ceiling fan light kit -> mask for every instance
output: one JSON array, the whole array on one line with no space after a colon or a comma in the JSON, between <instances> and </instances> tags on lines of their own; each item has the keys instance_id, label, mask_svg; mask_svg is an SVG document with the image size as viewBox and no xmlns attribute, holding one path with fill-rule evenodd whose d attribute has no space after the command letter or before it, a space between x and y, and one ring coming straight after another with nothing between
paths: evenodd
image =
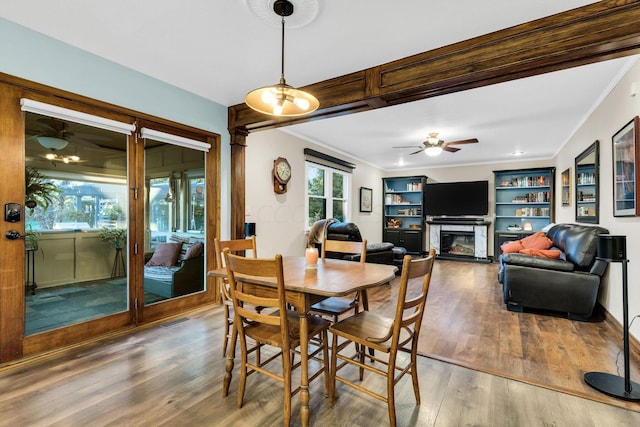
<instances>
[{"instance_id":1,"label":"ceiling fan light kit","mask_svg":"<svg viewBox=\"0 0 640 427\"><path fill-rule=\"evenodd\" d=\"M439 133L429 133L429 137L422 143L422 146L404 146L392 147L395 148L419 148L419 150L409 154L412 155L417 154L424 151L427 156L434 157L440 155L444 151L454 153L460 150L460 148L452 147L450 146L463 144L478 143L478 139L474 138L470 139L453 141L445 141L437 138Z\"/></svg>"},{"instance_id":2,"label":"ceiling fan light kit","mask_svg":"<svg viewBox=\"0 0 640 427\"><path fill-rule=\"evenodd\" d=\"M68 145L68 141L62 138L41 136L36 137L39 144L45 148L53 150L59 150L63 149Z\"/></svg>"},{"instance_id":3,"label":"ceiling fan light kit","mask_svg":"<svg viewBox=\"0 0 640 427\"><path fill-rule=\"evenodd\" d=\"M273 5L273 9L276 14L281 17L282 34L281 43L281 75L279 83L272 86L268 86L256 89L248 93L245 98L246 104L252 109L264 114L280 116L298 116L308 114L316 110L319 106L319 102L317 98L311 94L302 90L293 87L287 84L284 75L284 51L285 29L285 17L293 15L294 5L288 0L276 0Z\"/></svg>"},{"instance_id":4,"label":"ceiling fan light kit","mask_svg":"<svg viewBox=\"0 0 640 427\"><path fill-rule=\"evenodd\" d=\"M433 147L428 147L424 150L426 155L431 157L440 155L441 154L443 150L442 147L436 146L431 146Z\"/></svg>"}]
</instances>

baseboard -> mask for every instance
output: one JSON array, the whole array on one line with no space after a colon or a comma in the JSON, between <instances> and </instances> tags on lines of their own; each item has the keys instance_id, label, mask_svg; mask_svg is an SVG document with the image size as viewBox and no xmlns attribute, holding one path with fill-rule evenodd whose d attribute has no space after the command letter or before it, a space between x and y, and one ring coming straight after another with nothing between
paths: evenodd
<instances>
[{"instance_id":1,"label":"baseboard","mask_svg":"<svg viewBox=\"0 0 640 427\"><path fill-rule=\"evenodd\" d=\"M622 323L620 322L613 316L602 306L600 305L602 311L604 316L604 321L613 329L618 333L622 342L624 332L623 331ZM630 349L632 348L636 353L640 353L640 341L631 334L629 334L629 341Z\"/></svg>"}]
</instances>

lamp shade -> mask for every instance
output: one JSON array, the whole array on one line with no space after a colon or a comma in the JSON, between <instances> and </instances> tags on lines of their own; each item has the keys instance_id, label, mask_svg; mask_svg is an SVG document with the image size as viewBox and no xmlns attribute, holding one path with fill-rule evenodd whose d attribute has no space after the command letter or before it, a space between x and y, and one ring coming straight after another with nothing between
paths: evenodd
<instances>
[{"instance_id":1,"label":"lamp shade","mask_svg":"<svg viewBox=\"0 0 640 427\"><path fill-rule=\"evenodd\" d=\"M280 83L275 85L259 88L252 91L246 96L245 101L250 108L265 114L280 116L297 116L311 113L319 107L319 101L312 94L288 85L282 79Z\"/></svg>"},{"instance_id":2,"label":"lamp shade","mask_svg":"<svg viewBox=\"0 0 640 427\"><path fill-rule=\"evenodd\" d=\"M39 136L36 139L40 145L46 148L54 150L62 150L68 145L68 141L64 139L55 137Z\"/></svg>"},{"instance_id":3,"label":"lamp shade","mask_svg":"<svg viewBox=\"0 0 640 427\"><path fill-rule=\"evenodd\" d=\"M622 261L626 259L626 236L618 235L611 235L603 234L598 236L597 249L597 257L605 260L612 261Z\"/></svg>"}]
</instances>

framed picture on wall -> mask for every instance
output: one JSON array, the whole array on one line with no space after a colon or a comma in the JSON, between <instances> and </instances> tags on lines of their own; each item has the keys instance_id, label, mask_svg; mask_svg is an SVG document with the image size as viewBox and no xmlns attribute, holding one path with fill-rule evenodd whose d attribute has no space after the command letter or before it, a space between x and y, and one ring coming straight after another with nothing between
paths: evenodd
<instances>
[{"instance_id":1,"label":"framed picture on wall","mask_svg":"<svg viewBox=\"0 0 640 427\"><path fill-rule=\"evenodd\" d=\"M373 195L372 189L363 187L360 187L360 212L372 212L372 193Z\"/></svg>"},{"instance_id":2,"label":"framed picture on wall","mask_svg":"<svg viewBox=\"0 0 640 427\"><path fill-rule=\"evenodd\" d=\"M614 134L612 138L614 196L614 216L636 216L640 215L640 207L638 202L639 188L638 181L635 176L635 169L640 160L639 140L638 129L640 125L638 116L636 116L621 129Z\"/></svg>"},{"instance_id":3,"label":"framed picture on wall","mask_svg":"<svg viewBox=\"0 0 640 427\"><path fill-rule=\"evenodd\" d=\"M561 179L561 200L562 206L571 206L571 168L567 168L566 170L562 172Z\"/></svg>"}]
</instances>

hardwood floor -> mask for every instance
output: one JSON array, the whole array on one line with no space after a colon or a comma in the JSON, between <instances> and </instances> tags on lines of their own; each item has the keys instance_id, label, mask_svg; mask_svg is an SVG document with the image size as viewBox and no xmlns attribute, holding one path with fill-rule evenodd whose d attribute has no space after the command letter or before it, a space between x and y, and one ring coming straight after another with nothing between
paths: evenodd
<instances>
[{"instance_id":1,"label":"hardwood floor","mask_svg":"<svg viewBox=\"0 0 640 427\"><path fill-rule=\"evenodd\" d=\"M502 287L497 280L498 265L454 261L436 260L419 343L419 352L424 355L479 370L574 394L640 412L640 404L612 398L588 386L583 379L584 372L595 371L607 372L623 376L622 332L613 328L609 322L602 321L603 315L596 315L591 322L573 321L554 313L515 313L505 310L502 298ZM394 287L378 289L369 296L370 305L391 315L393 308L389 301L395 301ZM631 346L631 379L640 382L640 356L637 347Z\"/></svg>"},{"instance_id":2,"label":"hardwood floor","mask_svg":"<svg viewBox=\"0 0 640 427\"><path fill-rule=\"evenodd\" d=\"M421 352L440 351L439 360L446 357L463 359L451 364L425 357L418 358L422 404L415 405L411 382L404 380L396 386L398 425L442 427L464 425L491 426L640 426L640 413L530 384L541 379L511 380L504 372L494 375L460 366L465 364L490 365L486 370L509 366L523 376L546 371L543 379L558 377L570 387L579 388L573 382L577 375L568 371L583 363L583 370L607 370L606 355L597 352L602 340L615 352L603 323L580 323L527 313L489 314L490 309L507 312L495 301L494 265L436 261L421 340ZM91 425L225 426L282 425L282 384L255 376L249 378L244 408L238 410L236 404L237 382L234 377L228 398L220 397L225 360L220 356L224 322L222 307L214 306L191 312L181 317L1 368L0 375L0 426ZM387 424L387 406L365 395L338 384L336 404L332 407L324 396L322 380L311 384L311 425L365 426ZM393 309L386 301L393 296L393 286L380 288L370 296L370 305L377 310ZM299 425L299 399L294 397L292 425ZM366 375L365 380L385 389L376 376ZM518 361L518 354L533 358ZM482 285L491 276L494 281ZM583 354L583 345L591 351Z\"/></svg>"}]
</instances>

